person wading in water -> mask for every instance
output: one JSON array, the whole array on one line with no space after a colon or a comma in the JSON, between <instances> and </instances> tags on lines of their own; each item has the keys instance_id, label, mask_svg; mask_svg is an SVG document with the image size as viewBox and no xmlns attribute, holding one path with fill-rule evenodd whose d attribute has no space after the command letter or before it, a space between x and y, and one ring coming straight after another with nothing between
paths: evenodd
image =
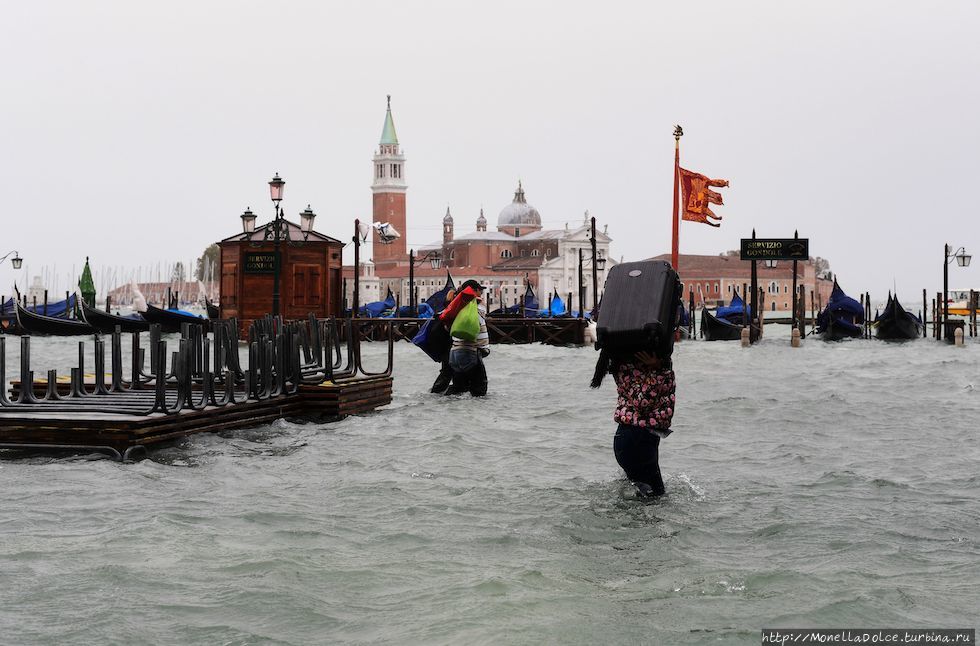
<instances>
[{"instance_id":1,"label":"person wading in water","mask_svg":"<svg viewBox=\"0 0 980 646\"><path fill-rule=\"evenodd\" d=\"M659 442L671 433L671 422L675 407L675 377L670 358L665 360L645 351L623 356L609 356L603 350L590 386L598 388L606 372L611 372L617 387L618 399L613 418L619 425L614 437L614 453L617 461L643 497L664 495L665 489L659 465Z\"/></svg>"},{"instance_id":2,"label":"person wading in water","mask_svg":"<svg viewBox=\"0 0 980 646\"><path fill-rule=\"evenodd\" d=\"M468 280L460 286L460 293L468 289L476 293L477 309L479 320L479 331L474 340L470 341L454 337L449 362L453 372L452 386L448 389L448 394L457 394L469 392L474 396L485 396L488 388L488 379L483 359L490 354L489 339L485 318L486 310L482 297L485 287L474 280Z\"/></svg>"}]
</instances>

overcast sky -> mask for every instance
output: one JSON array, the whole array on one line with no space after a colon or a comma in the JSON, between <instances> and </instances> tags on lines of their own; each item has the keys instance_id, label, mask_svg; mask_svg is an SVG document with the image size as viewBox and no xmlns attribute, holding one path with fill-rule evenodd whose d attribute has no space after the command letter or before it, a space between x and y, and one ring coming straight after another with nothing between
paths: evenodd
<instances>
[{"instance_id":1,"label":"overcast sky","mask_svg":"<svg viewBox=\"0 0 980 646\"><path fill-rule=\"evenodd\" d=\"M441 216L450 205L458 233L471 232L482 205L492 226L519 179L548 228L578 223L587 208L613 237L612 256L636 259L669 251L674 123L683 124L682 166L729 181L720 230L690 222L681 227L681 252L715 254L735 247L754 227L762 237L809 236L811 253L828 258L844 289L880 297L895 284L906 302L941 289L943 242L980 254L980 228L974 188L980 142L980 2L735 2L659 3L491 2L93 2L4 2L0 38L3 95L0 101L0 182L4 191L2 254L15 247L26 260L21 273L0 265L0 292L42 270L66 274L90 255L95 268L147 266L195 258L210 243L240 231L239 213L250 205L263 222L272 215L266 183L276 171L287 181L284 206L291 220L309 203L318 214L317 230L349 240L354 217L371 218L371 157L381 134L387 93L407 162L409 245L439 240ZM980 287L980 258L969 269L950 268L950 287Z\"/></svg>"}]
</instances>

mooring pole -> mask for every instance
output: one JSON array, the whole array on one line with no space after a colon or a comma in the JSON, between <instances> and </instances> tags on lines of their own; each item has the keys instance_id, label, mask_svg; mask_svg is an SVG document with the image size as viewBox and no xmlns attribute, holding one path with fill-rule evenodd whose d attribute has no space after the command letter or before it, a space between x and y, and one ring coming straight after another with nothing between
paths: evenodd
<instances>
[{"instance_id":1,"label":"mooring pole","mask_svg":"<svg viewBox=\"0 0 980 646\"><path fill-rule=\"evenodd\" d=\"M353 238L354 248L354 288L352 296L353 307L352 310L352 318L358 318L359 302L359 266L360 224L359 219L355 219L354 224L354 234Z\"/></svg>"},{"instance_id":2,"label":"mooring pole","mask_svg":"<svg viewBox=\"0 0 980 646\"><path fill-rule=\"evenodd\" d=\"M926 289L922 289L923 306L922 310L923 322L922 320L923 328L923 338L926 338L927 334L927 321L925 320L926 314L928 311L927 293Z\"/></svg>"},{"instance_id":3,"label":"mooring pole","mask_svg":"<svg viewBox=\"0 0 980 646\"><path fill-rule=\"evenodd\" d=\"M750 276L751 287L749 309L750 309L749 316L750 342L754 342L757 338L756 334L753 330L752 324L759 315L757 285L758 287L757 268L757 261L752 259L751 263ZM756 239L756 232L753 227L752 234L752 240Z\"/></svg>"}]
</instances>

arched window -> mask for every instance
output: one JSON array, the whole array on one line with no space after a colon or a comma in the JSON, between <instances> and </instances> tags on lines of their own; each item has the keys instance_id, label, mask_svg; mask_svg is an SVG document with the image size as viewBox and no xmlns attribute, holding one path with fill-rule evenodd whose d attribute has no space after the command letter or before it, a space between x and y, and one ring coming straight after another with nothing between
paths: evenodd
<instances>
[{"instance_id":1,"label":"arched window","mask_svg":"<svg viewBox=\"0 0 980 646\"><path fill-rule=\"evenodd\" d=\"M771 309L772 311L776 311L776 303L774 300L771 304Z\"/></svg>"},{"instance_id":2,"label":"arched window","mask_svg":"<svg viewBox=\"0 0 980 646\"><path fill-rule=\"evenodd\" d=\"M551 250L550 249L546 249L545 252L545 257L546 259L550 258L551 252Z\"/></svg>"},{"instance_id":3,"label":"arched window","mask_svg":"<svg viewBox=\"0 0 980 646\"><path fill-rule=\"evenodd\" d=\"M455 258L455 251L454 249L450 251L449 255L449 259L452 260Z\"/></svg>"},{"instance_id":4,"label":"arched window","mask_svg":"<svg viewBox=\"0 0 980 646\"><path fill-rule=\"evenodd\" d=\"M527 254L527 250L525 249L521 249L520 253L521 257L525 257Z\"/></svg>"},{"instance_id":5,"label":"arched window","mask_svg":"<svg viewBox=\"0 0 980 646\"><path fill-rule=\"evenodd\" d=\"M714 288L714 293L717 294L719 293L719 284L717 283L715 283Z\"/></svg>"},{"instance_id":6,"label":"arched window","mask_svg":"<svg viewBox=\"0 0 980 646\"><path fill-rule=\"evenodd\" d=\"M777 281L771 281L769 285L769 289L768 290L770 294L777 294L779 293Z\"/></svg>"},{"instance_id":7,"label":"arched window","mask_svg":"<svg viewBox=\"0 0 980 646\"><path fill-rule=\"evenodd\" d=\"M512 253L509 249L505 249L500 253L500 257L504 259L508 259L512 257Z\"/></svg>"},{"instance_id":8,"label":"arched window","mask_svg":"<svg viewBox=\"0 0 980 646\"><path fill-rule=\"evenodd\" d=\"M732 285L728 285L727 288L727 292L730 293L732 292Z\"/></svg>"},{"instance_id":9,"label":"arched window","mask_svg":"<svg viewBox=\"0 0 980 646\"><path fill-rule=\"evenodd\" d=\"M536 257L540 255L540 253L538 249L533 249L530 254L532 257Z\"/></svg>"}]
</instances>

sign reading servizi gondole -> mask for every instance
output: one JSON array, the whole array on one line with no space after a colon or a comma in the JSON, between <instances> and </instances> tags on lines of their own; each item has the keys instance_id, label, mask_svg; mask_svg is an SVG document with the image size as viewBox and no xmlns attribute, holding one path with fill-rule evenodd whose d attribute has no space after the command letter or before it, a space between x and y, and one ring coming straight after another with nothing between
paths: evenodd
<instances>
[{"instance_id":1,"label":"sign reading servizi gondole","mask_svg":"<svg viewBox=\"0 0 980 646\"><path fill-rule=\"evenodd\" d=\"M275 260L275 253L271 252L260 252L256 253L244 253L244 272L247 274L270 274L275 272L276 265Z\"/></svg>"},{"instance_id":2,"label":"sign reading servizi gondole","mask_svg":"<svg viewBox=\"0 0 980 646\"><path fill-rule=\"evenodd\" d=\"M790 238L784 239L764 238L741 239L740 260L807 260L809 256L807 238Z\"/></svg>"}]
</instances>

